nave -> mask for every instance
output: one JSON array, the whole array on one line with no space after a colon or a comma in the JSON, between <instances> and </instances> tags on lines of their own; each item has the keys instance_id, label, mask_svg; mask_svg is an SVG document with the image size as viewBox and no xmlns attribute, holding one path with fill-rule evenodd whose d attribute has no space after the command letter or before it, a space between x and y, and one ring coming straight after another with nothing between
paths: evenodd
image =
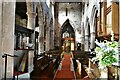
<instances>
[{"instance_id":1,"label":"nave","mask_svg":"<svg viewBox=\"0 0 120 80\"><path fill-rule=\"evenodd\" d=\"M74 70L72 58L72 54L68 53L64 53L63 56L63 58L62 59L59 67L61 68L57 70L55 75L54 76L54 80L61 79L75 79L75 75Z\"/></svg>"},{"instance_id":2,"label":"nave","mask_svg":"<svg viewBox=\"0 0 120 80\"><path fill-rule=\"evenodd\" d=\"M45 70L43 70L42 74L40 74L40 72L39 73L37 72L37 73L34 73L34 75L33 74L31 74L31 79L36 80L36 79L40 80L40 79L51 79L51 80L57 80L57 79L61 79L62 80L62 79L75 79L74 65L73 67L72 54L70 53L62 52L61 55L62 58L60 60L59 64L58 64L59 66L57 66L56 71L54 67L55 72L53 71L54 72L53 75L50 73L51 72L51 70L53 70L53 68L55 65L57 65L57 64L54 64L54 66L52 66L51 64L53 64L54 62L53 63L50 63L50 65L48 65L48 67L45 68ZM50 67L51 65L52 67ZM49 66L50 68L48 68ZM48 71L47 73L46 71ZM38 76L37 74L39 74ZM52 69L49 69L52 68ZM34 72L34 71L33 71ZM46 73L46 74L45 74ZM51 76L50 76L51 75Z\"/></svg>"},{"instance_id":3,"label":"nave","mask_svg":"<svg viewBox=\"0 0 120 80\"><path fill-rule=\"evenodd\" d=\"M79 79L97 79L101 78L105 79L120 80L120 56L119 52L120 44L119 46L120 40L120 15L119 17L120 9L120 1L116 0L2 0L0 3L0 80L15 79L44 79L56 79L60 78Z\"/></svg>"},{"instance_id":4,"label":"nave","mask_svg":"<svg viewBox=\"0 0 120 80\"><path fill-rule=\"evenodd\" d=\"M18 75L18 79L24 79L41 80L67 80L65 79L70 80L76 80L78 79L83 80L96 79L100 77L100 73L97 65L92 62L90 58L94 56L94 54L90 54L90 52L79 51L69 52L69 53L56 50L57 51L52 51L46 54L50 54L45 56L47 57L42 57L44 58L36 61L35 60L34 70L30 73L28 73L29 77L25 77L28 75L20 74L24 76L20 77L19 76L21 75ZM93 71L89 70L92 69ZM17 80L17 75L16 78ZM111 74L110 72L109 74ZM48 57L50 58L47 58Z\"/></svg>"}]
</instances>

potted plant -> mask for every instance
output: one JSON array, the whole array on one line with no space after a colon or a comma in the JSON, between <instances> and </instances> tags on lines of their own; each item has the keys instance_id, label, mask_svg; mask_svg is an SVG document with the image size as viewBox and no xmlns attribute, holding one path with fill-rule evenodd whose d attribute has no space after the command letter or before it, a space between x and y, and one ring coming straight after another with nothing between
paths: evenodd
<instances>
[{"instance_id":1,"label":"potted plant","mask_svg":"<svg viewBox=\"0 0 120 80\"><path fill-rule=\"evenodd\" d=\"M95 51L96 57L94 57L92 58L93 62L98 62L99 69L102 70L106 70L107 67L112 65L113 63L117 62L116 54L118 54L118 42L114 41L115 40L111 41L108 41L106 40L102 42L98 42L97 39L95 42L97 46L96 47L94 53Z\"/></svg>"}]
</instances>

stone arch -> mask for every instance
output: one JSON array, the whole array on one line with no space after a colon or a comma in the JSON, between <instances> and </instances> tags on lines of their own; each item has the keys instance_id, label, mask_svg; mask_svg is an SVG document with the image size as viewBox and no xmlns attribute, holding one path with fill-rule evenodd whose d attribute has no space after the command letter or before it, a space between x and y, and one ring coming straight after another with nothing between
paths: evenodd
<instances>
[{"instance_id":1,"label":"stone arch","mask_svg":"<svg viewBox=\"0 0 120 80\"><path fill-rule=\"evenodd\" d=\"M74 33L76 29L73 21L68 18L61 24L61 29L66 23L64 22L68 21L69 21L69 22L71 25L74 31Z\"/></svg>"},{"instance_id":2,"label":"stone arch","mask_svg":"<svg viewBox=\"0 0 120 80\"><path fill-rule=\"evenodd\" d=\"M65 50L69 47L66 46L66 49L65 47L66 43L67 44L66 41L70 41L69 44L70 42L69 49L70 50L74 50L75 48L75 33L74 29L70 23L69 19L67 19L63 24L61 27L60 31L61 41L61 46L64 46L63 51L64 50ZM68 36L63 37L64 32L66 34L68 34ZM72 44L72 45L71 46L71 44ZM65 44L65 45L64 45L64 44Z\"/></svg>"},{"instance_id":3,"label":"stone arch","mask_svg":"<svg viewBox=\"0 0 120 80\"><path fill-rule=\"evenodd\" d=\"M75 31L71 24L70 23L69 19L67 19L63 24L61 27L60 34L62 37L63 29L66 25L70 25L71 28L73 32L75 33L76 32ZM75 34L74 34L74 38L75 36Z\"/></svg>"},{"instance_id":4,"label":"stone arch","mask_svg":"<svg viewBox=\"0 0 120 80\"><path fill-rule=\"evenodd\" d=\"M85 44L84 49L85 51L89 51L89 41L90 29L89 22L89 18L87 16L85 22L86 22L84 28L85 34L84 32L85 38Z\"/></svg>"},{"instance_id":5,"label":"stone arch","mask_svg":"<svg viewBox=\"0 0 120 80\"><path fill-rule=\"evenodd\" d=\"M91 33L90 38L90 48L92 51L95 47L95 43L96 29L97 23L96 22L97 20L96 19L98 11L95 5L94 5L92 9L92 12L90 18L90 35Z\"/></svg>"},{"instance_id":6,"label":"stone arch","mask_svg":"<svg viewBox=\"0 0 120 80\"><path fill-rule=\"evenodd\" d=\"M94 31L95 30L93 25L95 17L97 10L95 4L92 9L92 12L90 18L90 22L91 30L89 31Z\"/></svg>"},{"instance_id":7,"label":"stone arch","mask_svg":"<svg viewBox=\"0 0 120 80\"><path fill-rule=\"evenodd\" d=\"M75 33L76 29L74 22L71 20L69 20L70 23L73 28L73 29Z\"/></svg>"}]
</instances>

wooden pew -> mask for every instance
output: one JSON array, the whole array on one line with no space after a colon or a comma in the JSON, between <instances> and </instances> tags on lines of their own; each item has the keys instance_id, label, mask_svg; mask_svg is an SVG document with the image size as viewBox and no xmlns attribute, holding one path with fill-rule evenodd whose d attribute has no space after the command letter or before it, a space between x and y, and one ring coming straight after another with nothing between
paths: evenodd
<instances>
[{"instance_id":1,"label":"wooden pew","mask_svg":"<svg viewBox=\"0 0 120 80\"><path fill-rule=\"evenodd\" d=\"M81 51L74 51L73 53L74 59L78 60L82 63L80 64L87 65L88 65L89 52Z\"/></svg>"},{"instance_id":2,"label":"wooden pew","mask_svg":"<svg viewBox=\"0 0 120 80\"><path fill-rule=\"evenodd\" d=\"M58 68L61 61L61 56L60 58L62 51L63 50L53 50L48 53L47 54L49 57L49 59L53 60L54 63L50 66L53 66L49 69L51 69L50 73L50 77L54 78L53 77Z\"/></svg>"},{"instance_id":3,"label":"wooden pew","mask_svg":"<svg viewBox=\"0 0 120 80\"><path fill-rule=\"evenodd\" d=\"M100 72L98 66L98 65L93 63L89 57L89 63L91 70L92 68L92 73L94 74L96 78L99 78L100 76Z\"/></svg>"},{"instance_id":4,"label":"wooden pew","mask_svg":"<svg viewBox=\"0 0 120 80\"><path fill-rule=\"evenodd\" d=\"M85 70L90 79L95 80L100 77L100 72L96 63L95 65L91 60L89 57L89 65L86 67L85 65L84 68Z\"/></svg>"},{"instance_id":5,"label":"wooden pew","mask_svg":"<svg viewBox=\"0 0 120 80\"><path fill-rule=\"evenodd\" d=\"M87 76L81 74L85 73L84 74L86 73L89 78L89 79L94 80L98 79L99 77L100 79L100 71L98 67L98 65L93 63L90 58L91 58L91 54L90 56L89 52L87 52L87 55L85 51L74 51L73 53L74 57L73 61L74 63L74 67L76 72L79 71L80 72L81 71L81 73L77 74L75 74L79 77L77 78L82 78L82 79ZM112 75L115 74L115 69L114 69L111 67L109 67L108 70L108 76L109 80L112 80L116 78ZM76 61L74 60L78 60L80 62L81 66L82 67L78 69L79 65L78 62L76 66ZM81 69L83 68L83 72ZM92 56L94 56L93 54Z\"/></svg>"},{"instance_id":6,"label":"wooden pew","mask_svg":"<svg viewBox=\"0 0 120 80\"><path fill-rule=\"evenodd\" d=\"M53 77L56 70L59 65L60 61L60 56L61 52L60 54L61 51L51 51L53 52L49 51L48 52L44 52L46 53L42 55L44 56L39 56L42 58L37 59L34 65L34 70L35 71L31 72L31 77L32 79L37 77L42 78L46 77L51 78Z\"/></svg>"},{"instance_id":7,"label":"wooden pew","mask_svg":"<svg viewBox=\"0 0 120 80\"><path fill-rule=\"evenodd\" d=\"M95 80L100 77L100 73L98 68L96 67L97 66L92 63L91 65L90 63L91 67L90 69L88 66L81 64L79 60L77 60L77 65L78 65L76 73L76 77L77 79L81 79L85 80L83 79L91 80Z\"/></svg>"},{"instance_id":8,"label":"wooden pew","mask_svg":"<svg viewBox=\"0 0 120 80\"><path fill-rule=\"evenodd\" d=\"M82 69L84 70L81 70L81 72L82 73L78 75L80 76L81 74L81 79L82 78L87 76L91 79L95 80L95 79L100 77L100 73L97 65L96 64L92 64L94 63L90 60L92 59L89 59L90 52L80 51L75 51L73 52L74 58L74 59L79 61L79 65L77 61L77 66L78 68L81 63L81 68ZM78 69L79 71L80 69L80 68ZM74 61L74 63L75 63L75 62ZM83 74L85 75L82 75ZM86 76L86 74L87 74L87 75Z\"/></svg>"},{"instance_id":9,"label":"wooden pew","mask_svg":"<svg viewBox=\"0 0 120 80\"><path fill-rule=\"evenodd\" d=\"M76 79L82 79L87 76L87 74L83 66L80 62L79 60L76 60L78 66L77 69L75 73L76 75Z\"/></svg>"},{"instance_id":10,"label":"wooden pew","mask_svg":"<svg viewBox=\"0 0 120 80\"><path fill-rule=\"evenodd\" d=\"M38 61L37 59L36 62L34 64L34 69L30 74L30 76L36 76L34 77L39 76L40 76L45 68L50 64L50 61L47 56L43 56L45 57L41 57Z\"/></svg>"}]
</instances>

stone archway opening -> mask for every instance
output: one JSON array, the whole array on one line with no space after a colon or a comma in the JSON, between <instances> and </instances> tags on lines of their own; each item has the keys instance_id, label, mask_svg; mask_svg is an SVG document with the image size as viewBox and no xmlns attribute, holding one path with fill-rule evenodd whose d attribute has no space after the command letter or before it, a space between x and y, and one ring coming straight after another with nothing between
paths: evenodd
<instances>
[{"instance_id":1,"label":"stone archway opening","mask_svg":"<svg viewBox=\"0 0 120 80\"><path fill-rule=\"evenodd\" d=\"M67 19L64 23L61 28L61 43L63 50L64 51L68 53L71 51L74 51L75 47L75 34L74 30L69 21L69 19Z\"/></svg>"}]
</instances>

